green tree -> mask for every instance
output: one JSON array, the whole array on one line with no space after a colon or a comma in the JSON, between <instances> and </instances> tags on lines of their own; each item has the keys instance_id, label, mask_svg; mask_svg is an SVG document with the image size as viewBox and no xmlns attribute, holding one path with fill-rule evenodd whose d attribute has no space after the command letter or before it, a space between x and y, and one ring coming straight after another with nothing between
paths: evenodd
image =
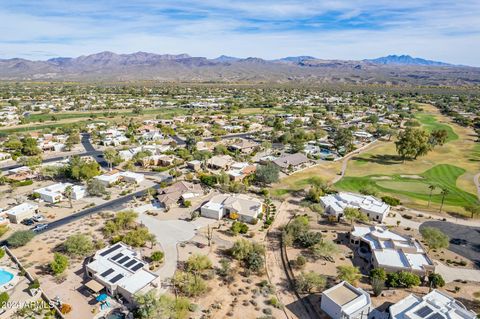
<instances>
[{"instance_id":1,"label":"green tree","mask_svg":"<svg viewBox=\"0 0 480 319\"><path fill-rule=\"evenodd\" d=\"M174 285L178 288L179 292L188 297L197 297L204 294L207 290L207 285L204 279L202 279L200 275L194 274L189 272L177 271L174 276L172 281Z\"/></svg>"},{"instance_id":2,"label":"green tree","mask_svg":"<svg viewBox=\"0 0 480 319\"><path fill-rule=\"evenodd\" d=\"M33 156L41 154L42 152L40 148L38 148L36 139L35 139L31 137L27 137L23 139L22 140L22 154L26 155L27 156Z\"/></svg>"},{"instance_id":3,"label":"green tree","mask_svg":"<svg viewBox=\"0 0 480 319\"><path fill-rule=\"evenodd\" d=\"M401 271L401 272L387 274L387 285L393 288L409 288L417 286L419 286L421 282L421 280L419 276L413 273L405 271Z\"/></svg>"},{"instance_id":4,"label":"green tree","mask_svg":"<svg viewBox=\"0 0 480 319\"><path fill-rule=\"evenodd\" d=\"M102 196L106 194L107 192L105 187L103 183L95 178L87 183L87 193L91 196Z\"/></svg>"},{"instance_id":5,"label":"green tree","mask_svg":"<svg viewBox=\"0 0 480 319\"><path fill-rule=\"evenodd\" d=\"M151 290L145 294L138 294L134 296L135 303L139 306L136 309L136 314L138 318L143 319L158 319L158 314L160 310L160 303L156 295L155 290Z\"/></svg>"},{"instance_id":6,"label":"green tree","mask_svg":"<svg viewBox=\"0 0 480 319\"><path fill-rule=\"evenodd\" d=\"M10 297L7 292L3 292L1 293L0 294L0 305L2 305L2 308L6 308L5 307L4 305L9 301Z\"/></svg>"},{"instance_id":7,"label":"green tree","mask_svg":"<svg viewBox=\"0 0 480 319\"><path fill-rule=\"evenodd\" d=\"M70 208L73 208L72 198L73 196L73 186L70 185L65 188L64 194L68 200L69 202Z\"/></svg>"},{"instance_id":8,"label":"green tree","mask_svg":"<svg viewBox=\"0 0 480 319\"><path fill-rule=\"evenodd\" d=\"M426 155L431 148L431 146L429 143L429 134L425 130L418 128L408 127L403 131L398 134L398 139L395 143L398 155L399 154L402 158L404 162L407 159L415 159L419 156Z\"/></svg>"},{"instance_id":9,"label":"green tree","mask_svg":"<svg viewBox=\"0 0 480 319\"><path fill-rule=\"evenodd\" d=\"M110 169L112 169L113 164L118 162L119 160L121 163L121 159L119 159L119 155L117 151L116 150L112 148L109 148L104 151L104 158L105 160L108 164Z\"/></svg>"},{"instance_id":10,"label":"green tree","mask_svg":"<svg viewBox=\"0 0 480 319\"><path fill-rule=\"evenodd\" d=\"M338 266L337 269L337 278L340 280L345 281L355 286L359 283L358 282L362 277L362 276L358 267L346 265L344 266Z\"/></svg>"},{"instance_id":11,"label":"green tree","mask_svg":"<svg viewBox=\"0 0 480 319\"><path fill-rule=\"evenodd\" d=\"M259 165L255 173L255 180L260 183L263 184L269 184L273 183L278 182L279 178L279 174L280 170L278 166L273 163L268 163L264 165Z\"/></svg>"},{"instance_id":12,"label":"green tree","mask_svg":"<svg viewBox=\"0 0 480 319\"><path fill-rule=\"evenodd\" d=\"M189 314L191 305L190 301L184 297L179 297L175 298L169 295L165 294L160 296L159 301L159 309L158 307L159 312L156 318L161 319L185 319L189 318Z\"/></svg>"},{"instance_id":13,"label":"green tree","mask_svg":"<svg viewBox=\"0 0 480 319\"><path fill-rule=\"evenodd\" d=\"M69 263L68 257L59 253L55 253L53 261L49 265L51 270L55 275L59 275L63 273L68 267Z\"/></svg>"},{"instance_id":14,"label":"green tree","mask_svg":"<svg viewBox=\"0 0 480 319\"><path fill-rule=\"evenodd\" d=\"M440 288L444 286L445 286L445 281L441 275L436 273L432 273L428 275L429 286L432 288Z\"/></svg>"},{"instance_id":15,"label":"green tree","mask_svg":"<svg viewBox=\"0 0 480 319\"><path fill-rule=\"evenodd\" d=\"M162 262L164 258L164 253L161 251L155 251L151 254L150 258L153 262L158 263Z\"/></svg>"},{"instance_id":16,"label":"green tree","mask_svg":"<svg viewBox=\"0 0 480 319\"><path fill-rule=\"evenodd\" d=\"M354 148L354 143L353 145L354 137L352 131L348 128L339 128L333 133L332 142L333 145L337 151L341 150L342 148L344 149L344 153L348 153L352 151Z\"/></svg>"},{"instance_id":17,"label":"green tree","mask_svg":"<svg viewBox=\"0 0 480 319\"><path fill-rule=\"evenodd\" d=\"M306 273L302 272L297 278L295 282L295 285L298 291L305 293L319 292L322 291L326 284L326 278L320 274L310 271Z\"/></svg>"},{"instance_id":18,"label":"green tree","mask_svg":"<svg viewBox=\"0 0 480 319\"><path fill-rule=\"evenodd\" d=\"M340 253L340 249L338 247L333 241L327 240L322 240L322 241L316 244L312 247L311 248L313 254L316 258L325 257L331 257L339 253Z\"/></svg>"},{"instance_id":19,"label":"green tree","mask_svg":"<svg viewBox=\"0 0 480 319\"><path fill-rule=\"evenodd\" d=\"M244 234L245 234L248 232L249 226L244 223L238 221L234 221L230 229L234 235L238 235L239 233Z\"/></svg>"},{"instance_id":20,"label":"green tree","mask_svg":"<svg viewBox=\"0 0 480 319\"><path fill-rule=\"evenodd\" d=\"M346 207L343 212L343 216L345 220L349 221L352 227L354 222L366 222L368 221L368 217L358 209L350 207Z\"/></svg>"},{"instance_id":21,"label":"green tree","mask_svg":"<svg viewBox=\"0 0 480 319\"><path fill-rule=\"evenodd\" d=\"M200 273L204 271L213 267L212 264L211 260L205 255L196 254L189 257L186 263L186 270L189 272L196 273Z\"/></svg>"},{"instance_id":22,"label":"green tree","mask_svg":"<svg viewBox=\"0 0 480 319\"><path fill-rule=\"evenodd\" d=\"M84 234L76 234L68 237L63 245L63 249L68 255L75 256L83 257L88 255L92 253L94 249L94 244L91 238Z\"/></svg>"},{"instance_id":23,"label":"green tree","mask_svg":"<svg viewBox=\"0 0 480 319\"><path fill-rule=\"evenodd\" d=\"M434 147L438 145L443 146L447 140L448 136L448 134L447 130L443 129L439 129L441 130L435 130L430 133L430 139L429 141L433 148Z\"/></svg>"},{"instance_id":24,"label":"green tree","mask_svg":"<svg viewBox=\"0 0 480 319\"><path fill-rule=\"evenodd\" d=\"M480 203L476 204L478 205L470 205L465 207L465 210L469 212L470 212L472 220L475 216L480 216Z\"/></svg>"},{"instance_id":25,"label":"green tree","mask_svg":"<svg viewBox=\"0 0 480 319\"><path fill-rule=\"evenodd\" d=\"M424 228L419 229L423 239L426 243L428 245L429 249L443 249L448 248L449 244L449 237L439 229L434 227L422 227Z\"/></svg>"}]
</instances>

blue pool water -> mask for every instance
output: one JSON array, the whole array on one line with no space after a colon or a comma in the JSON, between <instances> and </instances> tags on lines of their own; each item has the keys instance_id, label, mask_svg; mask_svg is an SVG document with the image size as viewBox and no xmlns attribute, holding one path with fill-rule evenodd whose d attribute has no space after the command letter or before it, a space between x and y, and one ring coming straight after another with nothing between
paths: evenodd
<instances>
[{"instance_id":1,"label":"blue pool water","mask_svg":"<svg viewBox=\"0 0 480 319\"><path fill-rule=\"evenodd\" d=\"M0 269L0 286L6 284L11 281L14 277L15 276L11 273L2 269Z\"/></svg>"}]
</instances>

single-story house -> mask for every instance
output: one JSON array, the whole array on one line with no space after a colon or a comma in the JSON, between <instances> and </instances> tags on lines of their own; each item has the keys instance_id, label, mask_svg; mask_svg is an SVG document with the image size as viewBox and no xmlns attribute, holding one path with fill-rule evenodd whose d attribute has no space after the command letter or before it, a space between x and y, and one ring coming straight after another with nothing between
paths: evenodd
<instances>
[{"instance_id":1,"label":"single-story house","mask_svg":"<svg viewBox=\"0 0 480 319\"><path fill-rule=\"evenodd\" d=\"M368 318L368 314L370 313L371 303L370 295L362 289L355 287L347 282L344 281L322 292L321 301L321 309L333 319L363 319Z\"/></svg>"},{"instance_id":2,"label":"single-story house","mask_svg":"<svg viewBox=\"0 0 480 319\"><path fill-rule=\"evenodd\" d=\"M248 140L244 139L240 139L238 140L237 140L232 144L228 146L228 150L235 152L241 152L247 154L253 152L256 146L257 148L258 144L258 143Z\"/></svg>"},{"instance_id":3,"label":"single-story house","mask_svg":"<svg viewBox=\"0 0 480 319\"><path fill-rule=\"evenodd\" d=\"M71 194L73 200L78 200L84 197L86 193L85 187L78 185L74 185L70 183L56 183L43 188L37 189L33 192L39 194L41 199L46 202L51 203L56 203L61 201L65 199L65 191L67 187L72 186L72 196Z\"/></svg>"},{"instance_id":4,"label":"single-story house","mask_svg":"<svg viewBox=\"0 0 480 319\"><path fill-rule=\"evenodd\" d=\"M348 207L358 209L363 213L371 220L376 221L381 223L388 214L390 210L390 206L382 201L372 196L363 195L345 192L340 192L336 194L330 194L320 197L320 204L325 210L325 214L332 215L338 218L342 217L344 209Z\"/></svg>"},{"instance_id":5,"label":"single-story house","mask_svg":"<svg viewBox=\"0 0 480 319\"><path fill-rule=\"evenodd\" d=\"M240 181L244 179L247 176L255 172L256 170L256 166L245 162L238 162L231 165L229 170L226 172L229 176L229 178L233 181Z\"/></svg>"},{"instance_id":6,"label":"single-story house","mask_svg":"<svg viewBox=\"0 0 480 319\"><path fill-rule=\"evenodd\" d=\"M213 197L201 207L201 215L205 217L219 220L226 216L230 216L237 215L240 221L252 223L257 219L259 214L263 212L263 205L261 201L242 194L236 195L221 194Z\"/></svg>"},{"instance_id":7,"label":"single-story house","mask_svg":"<svg viewBox=\"0 0 480 319\"><path fill-rule=\"evenodd\" d=\"M231 156L227 155L217 155L207 160L207 166L213 169L225 169L223 170L229 169L230 165L234 162Z\"/></svg>"},{"instance_id":8,"label":"single-story house","mask_svg":"<svg viewBox=\"0 0 480 319\"><path fill-rule=\"evenodd\" d=\"M105 186L110 186L118 182L123 181L130 183L134 183L138 184L142 182L145 179L143 174L131 172L132 171L125 171L121 172L117 171L113 171L94 177L94 178L99 181Z\"/></svg>"},{"instance_id":9,"label":"single-story house","mask_svg":"<svg viewBox=\"0 0 480 319\"><path fill-rule=\"evenodd\" d=\"M11 223L19 223L25 219L31 218L33 216L38 212L38 205L33 203L27 202L26 202L19 205L13 207L5 211L4 213Z\"/></svg>"},{"instance_id":10,"label":"single-story house","mask_svg":"<svg viewBox=\"0 0 480 319\"><path fill-rule=\"evenodd\" d=\"M294 171L306 166L310 161L307 156L301 153L296 153L294 154L288 154L280 157L272 161L275 164L283 171Z\"/></svg>"},{"instance_id":11,"label":"single-story house","mask_svg":"<svg viewBox=\"0 0 480 319\"><path fill-rule=\"evenodd\" d=\"M148 270L148 263L142 260L141 254L121 242L97 251L90 261L85 267L87 277L92 279L84 285L97 292L101 291L105 289L106 293L112 296L120 295L128 301L133 303L135 294L142 294L159 287L160 283L160 277Z\"/></svg>"},{"instance_id":12,"label":"single-story house","mask_svg":"<svg viewBox=\"0 0 480 319\"><path fill-rule=\"evenodd\" d=\"M169 208L176 204L180 201L188 200L202 195L203 191L202 187L198 184L183 181L179 181L166 188L159 191L159 195L157 197L158 201L166 208Z\"/></svg>"}]
</instances>

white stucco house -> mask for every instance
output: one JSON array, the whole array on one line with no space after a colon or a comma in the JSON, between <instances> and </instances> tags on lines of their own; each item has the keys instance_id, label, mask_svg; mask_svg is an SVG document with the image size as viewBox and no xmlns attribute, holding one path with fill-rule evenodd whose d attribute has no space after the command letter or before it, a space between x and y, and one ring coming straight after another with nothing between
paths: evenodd
<instances>
[{"instance_id":1,"label":"white stucco house","mask_svg":"<svg viewBox=\"0 0 480 319\"><path fill-rule=\"evenodd\" d=\"M395 319L473 319L477 318L476 313L466 308L462 303L445 293L437 290L434 290L422 297L412 294L389 307L390 318Z\"/></svg>"},{"instance_id":2,"label":"white stucco house","mask_svg":"<svg viewBox=\"0 0 480 319\"><path fill-rule=\"evenodd\" d=\"M367 319L370 312L371 304L370 295L360 288L357 288L344 281L322 292L321 301L321 309L329 315L333 319Z\"/></svg>"},{"instance_id":3,"label":"white stucco house","mask_svg":"<svg viewBox=\"0 0 480 319\"><path fill-rule=\"evenodd\" d=\"M320 203L325 210L325 214L333 215L339 218L343 216L344 209L348 207L357 208L363 213L366 214L369 219L381 223L388 214L390 210L390 206L382 201L372 196L363 195L345 192L340 192L336 194L329 194L320 198Z\"/></svg>"},{"instance_id":4,"label":"white stucco house","mask_svg":"<svg viewBox=\"0 0 480 319\"><path fill-rule=\"evenodd\" d=\"M373 268L383 268L388 272L407 271L415 273L421 276L426 276L435 271L435 266L432 260L429 258L420 242L414 238L401 235L391 231L385 226L355 226L350 233L350 244L358 248L358 252L362 257L367 258Z\"/></svg>"},{"instance_id":5,"label":"white stucco house","mask_svg":"<svg viewBox=\"0 0 480 319\"><path fill-rule=\"evenodd\" d=\"M86 191L85 187L78 185L74 185L70 183L56 183L43 188L37 189L33 192L39 194L41 199L46 202L51 203L58 203L66 198L65 193L67 187L72 186L72 196L71 194L73 200L78 200L85 197Z\"/></svg>"},{"instance_id":6,"label":"white stucco house","mask_svg":"<svg viewBox=\"0 0 480 319\"><path fill-rule=\"evenodd\" d=\"M11 223L19 223L25 219L27 219L33 217L38 211L38 205L33 203L27 202L25 202L21 204L13 207L3 212L2 215L6 216Z\"/></svg>"},{"instance_id":7,"label":"white stucco house","mask_svg":"<svg viewBox=\"0 0 480 319\"><path fill-rule=\"evenodd\" d=\"M236 195L222 194L213 197L201 207L201 215L205 217L219 220L236 212L240 221L252 223L257 219L259 214L263 212L263 205L261 201L242 194Z\"/></svg>"},{"instance_id":8,"label":"white stucco house","mask_svg":"<svg viewBox=\"0 0 480 319\"><path fill-rule=\"evenodd\" d=\"M135 294L142 294L159 287L160 283L160 277L148 270L148 263L144 261L139 253L123 243L120 242L96 252L92 259L85 267L87 277L92 279L84 285L97 292L105 289L106 293L112 296L120 295L131 303Z\"/></svg>"}]
</instances>

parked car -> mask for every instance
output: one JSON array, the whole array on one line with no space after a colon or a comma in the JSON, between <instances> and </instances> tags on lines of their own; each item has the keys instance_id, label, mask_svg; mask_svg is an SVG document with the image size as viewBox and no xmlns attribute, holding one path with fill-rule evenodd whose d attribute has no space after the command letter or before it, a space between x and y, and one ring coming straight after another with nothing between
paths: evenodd
<instances>
[{"instance_id":1,"label":"parked car","mask_svg":"<svg viewBox=\"0 0 480 319\"><path fill-rule=\"evenodd\" d=\"M36 222L40 222L45 220L45 217L41 215L36 215L31 218Z\"/></svg>"},{"instance_id":2,"label":"parked car","mask_svg":"<svg viewBox=\"0 0 480 319\"><path fill-rule=\"evenodd\" d=\"M34 224L36 222L33 219L29 218L30 219L25 219L21 221L21 223L27 226L30 226Z\"/></svg>"},{"instance_id":3,"label":"parked car","mask_svg":"<svg viewBox=\"0 0 480 319\"><path fill-rule=\"evenodd\" d=\"M31 229L35 232L38 232L43 230L47 228L48 226L48 224L41 224L37 225Z\"/></svg>"}]
</instances>

